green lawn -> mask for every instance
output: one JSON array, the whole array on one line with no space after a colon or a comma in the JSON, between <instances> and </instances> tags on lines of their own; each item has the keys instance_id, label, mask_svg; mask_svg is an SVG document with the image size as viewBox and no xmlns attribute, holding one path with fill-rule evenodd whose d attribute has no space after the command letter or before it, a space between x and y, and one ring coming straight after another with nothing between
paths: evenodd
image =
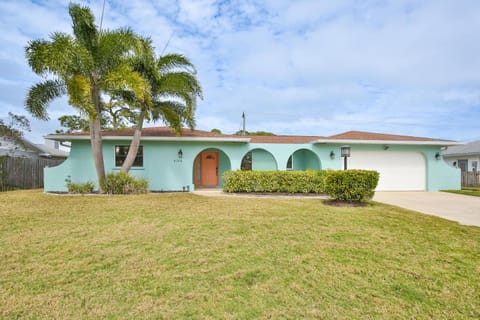
<instances>
[{"instance_id":1,"label":"green lawn","mask_svg":"<svg viewBox=\"0 0 480 320\"><path fill-rule=\"evenodd\" d=\"M189 194L153 194L137 196L66 196L46 195L37 190L0 193L0 318L117 319L145 318L164 319L359 319L480 319L480 228L463 226L448 221L375 203L363 208L341 208L326 206L316 199L277 199L229 197L210 198Z\"/></svg>"},{"instance_id":2,"label":"green lawn","mask_svg":"<svg viewBox=\"0 0 480 320\"><path fill-rule=\"evenodd\" d=\"M480 188L470 187L465 187L460 190L442 190L445 192L460 194L474 196L480 196Z\"/></svg>"}]
</instances>

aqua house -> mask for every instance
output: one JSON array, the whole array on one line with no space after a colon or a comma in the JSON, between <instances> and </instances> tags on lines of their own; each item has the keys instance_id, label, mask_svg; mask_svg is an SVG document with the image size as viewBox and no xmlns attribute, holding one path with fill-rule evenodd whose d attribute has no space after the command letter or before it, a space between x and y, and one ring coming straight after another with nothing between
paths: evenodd
<instances>
[{"instance_id":1,"label":"aqua house","mask_svg":"<svg viewBox=\"0 0 480 320\"><path fill-rule=\"evenodd\" d=\"M182 136L177 136L167 127L143 128L140 148L134 165L130 171L133 175L146 178L152 191L191 191L197 188L222 186L222 174L228 170L296 170L319 169L344 169L345 160L341 153L342 146L348 146L350 153L347 162L347 169L368 169L380 171L380 178L377 190L386 191L436 191L442 189L460 189L460 169L449 166L442 158L441 151L443 147L459 144L452 141L418 137L352 131L326 137L318 136L244 136L219 134L198 130L185 129ZM97 181L88 133L73 133L69 134L47 135L48 139L71 142L71 152L67 160L58 166L45 169L45 192L59 192L66 191L65 179L69 178L74 182ZM128 147L133 133L133 129L106 131L102 132L104 160L106 172L118 171L128 151Z\"/></svg>"}]
</instances>

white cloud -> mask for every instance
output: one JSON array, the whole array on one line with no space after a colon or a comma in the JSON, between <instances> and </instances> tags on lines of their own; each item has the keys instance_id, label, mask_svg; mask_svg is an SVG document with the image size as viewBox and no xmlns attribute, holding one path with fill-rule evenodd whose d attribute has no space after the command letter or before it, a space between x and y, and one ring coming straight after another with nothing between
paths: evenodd
<instances>
[{"instance_id":1,"label":"white cloud","mask_svg":"<svg viewBox=\"0 0 480 320\"><path fill-rule=\"evenodd\" d=\"M477 120L480 114L480 40L478 34L480 27L480 3L474 0L442 1L429 0L367 1L345 0L333 1L300 0L295 2L278 0L252 1L243 0L221 1L208 0L148 1L107 1L103 26L111 29L129 25L134 31L152 38L159 54L173 33L166 52L178 52L187 55L197 67L205 98L198 106L197 121L199 129L218 128L225 132L235 132L240 128L242 111L246 111L248 131L263 130L286 134L328 135L348 130L360 130L419 135L464 140L479 136ZM28 40L47 37L53 30L69 31L68 3L60 0L43 1L0 1L0 40L3 44L0 54L0 117L10 110L21 111L26 88L38 80L28 68L24 59L24 47ZM54 120L45 124L35 123L35 133L58 128ZM63 101L51 106L55 115L72 111ZM101 11L101 2L82 1L90 6L99 20Z\"/></svg>"}]
</instances>

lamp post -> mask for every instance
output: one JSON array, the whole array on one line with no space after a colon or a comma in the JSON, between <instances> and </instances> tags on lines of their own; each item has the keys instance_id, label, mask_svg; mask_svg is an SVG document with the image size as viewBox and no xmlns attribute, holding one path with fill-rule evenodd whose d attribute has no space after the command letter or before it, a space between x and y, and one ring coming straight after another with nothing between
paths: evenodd
<instances>
[{"instance_id":1,"label":"lamp post","mask_svg":"<svg viewBox=\"0 0 480 320\"><path fill-rule=\"evenodd\" d=\"M350 155L351 147L347 145L341 147L341 155L344 159L344 170L347 170L347 158L351 156Z\"/></svg>"}]
</instances>

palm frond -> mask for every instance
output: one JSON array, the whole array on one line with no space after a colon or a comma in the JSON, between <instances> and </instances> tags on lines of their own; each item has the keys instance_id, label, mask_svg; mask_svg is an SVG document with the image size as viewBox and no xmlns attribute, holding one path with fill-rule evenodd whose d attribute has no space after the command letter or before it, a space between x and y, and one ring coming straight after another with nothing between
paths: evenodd
<instances>
[{"instance_id":1,"label":"palm frond","mask_svg":"<svg viewBox=\"0 0 480 320\"><path fill-rule=\"evenodd\" d=\"M184 110L184 106L180 103L173 101L156 101L152 110L152 120L155 121L161 120L170 127L174 129L177 134L181 134L182 124L182 115Z\"/></svg>"},{"instance_id":2,"label":"palm frond","mask_svg":"<svg viewBox=\"0 0 480 320\"><path fill-rule=\"evenodd\" d=\"M87 50L93 54L95 54L95 49L97 45L98 35L98 31L96 26L94 22L95 19L91 11L88 7L83 7L77 4L70 3L69 8L69 13L71 17L72 21L72 26L75 37L81 46L84 46Z\"/></svg>"},{"instance_id":3,"label":"palm frond","mask_svg":"<svg viewBox=\"0 0 480 320\"><path fill-rule=\"evenodd\" d=\"M131 29L127 28L121 28L119 29L102 31L94 57L98 69L106 72L114 68L118 65L122 63L128 58L132 56L138 41L138 36L133 33Z\"/></svg>"},{"instance_id":4,"label":"palm frond","mask_svg":"<svg viewBox=\"0 0 480 320\"><path fill-rule=\"evenodd\" d=\"M114 91L118 92L121 91L130 91L134 93L137 99L145 103L150 104L150 86L148 82L137 72L133 71L132 67L126 64L122 64L107 73L102 81L102 87L105 91L109 92Z\"/></svg>"},{"instance_id":5,"label":"palm frond","mask_svg":"<svg viewBox=\"0 0 480 320\"><path fill-rule=\"evenodd\" d=\"M147 38L139 38L135 50L135 55L131 59L131 64L134 70L140 73L145 79L149 81L152 87L158 81L159 77L158 69L156 65L154 49L152 45L151 39Z\"/></svg>"},{"instance_id":6,"label":"palm frond","mask_svg":"<svg viewBox=\"0 0 480 320\"><path fill-rule=\"evenodd\" d=\"M51 35L51 41L39 40L30 41L25 49L27 61L34 72L39 75L44 75L49 73L63 76L68 73L72 66L72 60L77 49L73 39L67 34L58 32Z\"/></svg>"},{"instance_id":7,"label":"palm frond","mask_svg":"<svg viewBox=\"0 0 480 320\"><path fill-rule=\"evenodd\" d=\"M192 74L196 74L196 70L194 66L186 56L179 54L169 54L159 58L157 63L160 73L163 74L173 71L177 69L182 69Z\"/></svg>"},{"instance_id":8,"label":"palm frond","mask_svg":"<svg viewBox=\"0 0 480 320\"><path fill-rule=\"evenodd\" d=\"M67 92L65 83L60 80L47 80L36 84L29 89L25 103L26 110L36 118L44 120L48 120L49 118L47 111L47 107L52 100L59 97L63 95Z\"/></svg>"},{"instance_id":9,"label":"palm frond","mask_svg":"<svg viewBox=\"0 0 480 320\"><path fill-rule=\"evenodd\" d=\"M180 100L188 106L192 108L193 112L196 105L196 101L197 97L202 98L201 92L202 94L201 88L198 82L195 77L188 73L184 72L178 72L174 73L170 73L162 77L159 87L155 88L156 97L160 98L164 98L173 97Z\"/></svg>"},{"instance_id":10,"label":"palm frond","mask_svg":"<svg viewBox=\"0 0 480 320\"><path fill-rule=\"evenodd\" d=\"M78 74L68 79L67 84L67 89L69 96L69 104L75 107L88 115L92 120L98 114L95 110L91 96L90 87L91 89L91 83L89 78L79 74Z\"/></svg>"}]
</instances>

